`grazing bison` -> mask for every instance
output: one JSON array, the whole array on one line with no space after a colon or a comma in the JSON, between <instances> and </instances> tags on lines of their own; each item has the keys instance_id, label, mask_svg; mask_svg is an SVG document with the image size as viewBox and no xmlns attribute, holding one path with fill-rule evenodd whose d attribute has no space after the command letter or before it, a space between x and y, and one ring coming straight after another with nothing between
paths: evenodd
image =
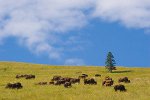
<instances>
[{"instance_id":1,"label":"grazing bison","mask_svg":"<svg viewBox=\"0 0 150 100\"><path fill-rule=\"evenodd\" d=\"M65 78L61 78L61 80L64 80L66 82L70 82L72 78L66 77Z\"/></svg>"},{"instance_id":2,"label":"grazing bison","mask_svg":"<svg viewBox=\"0 0 150 100\"><path fill-rule=\"evenodd\" d=\"M88 77L88 75L86 74L81 74L84 76Z\"/></svg>"},{"instance_id":3,"label":"grazing bison","mask_svg":"<svg viewBox=\"0 0 150 100\"><path fill-rule=\"evenodd\" d=\"M80 83L80 79L79 78L75 79L77 78L73 78L69 81L73 84L78 83Z\"/></svg>"},{"instance_id":4,"label":"grazing bison","mask_svg":"<svg viewBox=\"0 0 150 100\"><path fill-rule=\"evenodd\" d=\"M98 83L92 78L90 79L84 79L84 84L86 85L87 84L92 85L96 85Z\"/></svg>"},{"instance_id":5,"label":"grazing bison","mask_svg":"<svg viewBox=\"0 0 150 100\"><path fill-rule=\"evenodd\" d=\"M119 78L118 80L119 84L121 82L130 83L130 79L129 81L128 77L122 77L124 78Z\"/></svg>"},{"instance_id":6,"label":"grazing bison","mask_svg":"<svg viewBox=\"0 0 150 100\"><path fill-rule=\"evenodd\" d=\"M26 75L16 75L17 80L18 79L21 78L30 79L34 79L35 77L35 75L30 75L24 74Z\"/></svg>"},{"instance_id":7,"label":"grazing bison","mask_svg":"<svg viewBox=\"0 0 150 100\"><path fill-rule=\"evenodd\" d=\"M72 87L71 82L65 82L64 87L67 88L71 87L71 85Z\"/></svg>"},{"instance_id":8,"label":"grazing bison","mask_svg":"<svg viewBox=\"0 0 150 100\"><path fill-rule=\"evenodd\" d=\"M54 85L54 81L50 81L52 82L49 82L49 85Z\"/></svg>"},{"instance_id":9,"label":"grazing bison","mask_svg":"<svg viewBox=\"0 0 150 100\"><path fill-rule=\"evenodd\" d=\"M35 75L27 75L25 79L35 79Z\"/></svg>"},{"instance_id":10,"label":"grazing bison","mask_svg":"<svg viewBox=\"0 0 150 100\"><path fill-rule=\"evenodd\" d=\"M88 77L88 75L87 74L83 74L78 77L80 79L84 79Z\"/></svg>"},{"instance_id":11,"label":"grazing bison","mask_svg":"<svg viewBox=\"0 0 150 100\"><path fill-rule=\"evenodd\" d=\"M114 82L113 80L106 80L102 82L102 86L112 86Z\"/></svg>"},{"instance_id":12,"label":"grazing bison","mask_svg":"<svg viewBox=\"0 0 150 100\"><path fill-rule=\"evenodd\" d=\"M16 75L16 77L17 79L21 78L25 78L29 75L26 74L24 75Z\"/></svg>"},{"instance_id":13,"label":"grazing bison","mask_svg":"<svg viewBox=\"0 0 150 100\"><path fill-rule=\"evenodd\" d=\"M55 84L54 82L54 85L60 85L65 83L65 81L63 80L58 80L58 82L57 80Z\"/></svg>"},{"instance_id":14,"label":"grazing bison","mask_svg":"<svg viewBox=\"0 0 150 100\"><path fill-rule=\"evenodd\" d=\"M47 82L40 82L35 85L47 85Z\"/></svg>"},{"instance_id":15,"label":"grazing bison","mask_svg":"<svg viewBox=\"0 0 150 100\"><path fill-rule=\"evenodd\" d=\"M101 75L99 74L95 74L95 77L101 77Z\"/></svg>"},{"instance_id":16,"label":"grazing bison","mask_svg":"<svg viewBox=\"0 0 150 100\"><path fill-rule=\"evenodd\" d=\"M53 76L52 81L57 81L61 79L63 77L59 76Z\"/></svg>"},{"instance_id":17,"label":"grazing bison","mask_svg":"<svg viewBox=\"0 0 150 100\"><path fill-rule=\"evenodd\" d=\"M81 79L85 79L87 77L82 75L77 78Z\"/></svg>"},{"instance_id":18,"label":"grazing bison","mask_svg":"<svg viewBox=\"0 0 150 100\"><path fill-rule=\"evenodd\" d=\"M112 86L114 82L112 79L112 77L111 79L108 75L106 78L105 76L105 80L102 82L102 86Z\"/></svg>"},{"instance_id":19,"label":"grazing bison","mask_svg":"<svg viewBox=\"0 0 150 100\"><path fill-rule=\"evenodd\" d=\"M121 84L117 85L115 85L114 88L115 91L119 91L118 90L122 91L126 91L125 86Z\"/></svg>"},{"instance_id":20,"label":"grazing bison","mask_svg":"<svg viewBox=\"0 0 150 100\"><path fill-rule=\"evenodd\" d=\"M19 89L23 88L23 87L20 82L16 82L18 83L8 83L6 86L6 88L15 89Z\"/></svg>"}]
</instances>

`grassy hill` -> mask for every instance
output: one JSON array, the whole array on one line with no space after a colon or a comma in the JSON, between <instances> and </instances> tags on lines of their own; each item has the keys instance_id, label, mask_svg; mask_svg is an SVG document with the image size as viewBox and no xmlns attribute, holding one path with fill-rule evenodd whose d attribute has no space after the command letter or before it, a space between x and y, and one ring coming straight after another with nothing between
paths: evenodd
<instances>
[{"instance_id":1,"label":"grassy hill","mask_svg":"<svg viewBox=\"0 0 150 100\"><path fill-rule=\"evenodd\" d=\"M112 73L107 73L104 67L85 67L57 66L52 66L33 64L20 63L16 63L0 62L0 100L150 100L150 68L133 68L117 67L117 69L119 69ZM89 77L94 77L94 75L98 73L102 75L102 77L96 78L96 79L98 83L97 85L83 85L83 84L82 80L80 84L76 84L71 88L65 88L62 86L55 86L51 85L41 86L35 85L35 83L43 81L45 81L49 82L51 78L55 75L58 75L72 77L78 77L81 73L85 73L89 75ZM114 87L103 87L101 84L105 76L109 76L112 77L115 82L115 84L118 84L117 80L121 77L127 76L131 81L132 82L128 84L122 83L126 86L127 92L115 92L113 88ZM19 90L5 89L6 84L10 82L21 82L24 88ZM32 80L21 79L17 79L14 77L18 74L32 74L36 75L36 78Z\"/></svg>"}]
</instances>

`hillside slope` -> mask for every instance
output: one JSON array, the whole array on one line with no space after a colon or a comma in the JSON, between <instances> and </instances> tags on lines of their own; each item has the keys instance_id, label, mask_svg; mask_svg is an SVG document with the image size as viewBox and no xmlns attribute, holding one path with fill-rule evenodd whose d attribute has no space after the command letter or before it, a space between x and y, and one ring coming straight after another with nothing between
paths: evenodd
<instances>
[{"instance_id":1,"label":"hillside slope","mask_svg":"<svg viewBox=\"0 0 150 100\"><path fill-rule=\"evenodd\" d=\"M51 66L34 64L18 63L0 62L0 100L92 100L144 100L149 100L150 96L150 68L133 68L117 67L116 71L112 73L107 73L104 67L84 67L56 66ZM51 78L55 75L60 75L66 77L78 77L81 73L85 73L89 75L89 77L94 77L94 75L98 73L102 75L102 77L96 78L96 79L98 83L97 85L84 85L82 80L80 84L76 84L71 87L73 88L65 88L62 86L55 86L51 85L41 86L35 85L35 83L43 81L45 81L49 82ZM132 82L128 84L122 83L126 86L127 92L115 92L113 88L114 87L103 87L101 84L105 76L109 76L112 77L115 82L115 84L118 84L117 80L121 77L127 76L131 81ZM21 82L23 86L23 89L17 90L5 89L6 84L10 82ZM36 75L36 78L31 80L21 79L17 79L14 77L18 74L32 74Z\"/></svg>"}]
</instances>

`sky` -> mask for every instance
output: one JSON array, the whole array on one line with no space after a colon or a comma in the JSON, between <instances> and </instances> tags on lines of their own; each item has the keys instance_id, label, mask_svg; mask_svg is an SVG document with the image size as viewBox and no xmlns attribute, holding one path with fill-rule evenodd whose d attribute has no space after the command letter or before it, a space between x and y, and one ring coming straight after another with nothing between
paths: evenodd
<instances>
[{"instance_id":1,"label":"sky","mask_svg":"<svg viewBox=\"0 0 150 100\"><path fill-rule=\"evenodd\" d=\"M110 51L114 54L115 59L118 66L137 67L150 67L150 26L150 0L84 0L0 0L0 61L8 61L23 62L44 64L55 65L76 65L97 66L101 66L105 65L106 55Z\"/></svg>"}]
</instances>

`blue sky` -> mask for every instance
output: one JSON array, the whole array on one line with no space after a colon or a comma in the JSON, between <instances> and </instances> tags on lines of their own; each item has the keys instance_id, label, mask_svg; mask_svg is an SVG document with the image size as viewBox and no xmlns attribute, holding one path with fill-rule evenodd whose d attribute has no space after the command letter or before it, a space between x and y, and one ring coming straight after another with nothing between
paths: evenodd
<instances>
[{"instance_id":1,"label":"blue sky","mask_svg":"<svg viewBox=\"0 0 150 100\"><path fill-rule=\"evenodd\" d=\"M31 0L20 0L16 5L17 0L13 0L9 1L0 1L0 61L10 61L25 62L46 64L57 65L93 65L95 66L104 65L107 53L111 51L114 55L117 65L124 66L134 67L138 66L145 67L150 67L150 49L149 45L150 41L150 34L149 30L150 26L150 10L147 8L150 7L150 1L146 0L141 1L139 0L135 0L126 2L126 0L121 1L119 0L112 1L106 0L87 0L86 3L82 1L78 0L74 1L66 0L45 0L41 1L37 0L29 1Z\"/></svg>"}]
</instances>

